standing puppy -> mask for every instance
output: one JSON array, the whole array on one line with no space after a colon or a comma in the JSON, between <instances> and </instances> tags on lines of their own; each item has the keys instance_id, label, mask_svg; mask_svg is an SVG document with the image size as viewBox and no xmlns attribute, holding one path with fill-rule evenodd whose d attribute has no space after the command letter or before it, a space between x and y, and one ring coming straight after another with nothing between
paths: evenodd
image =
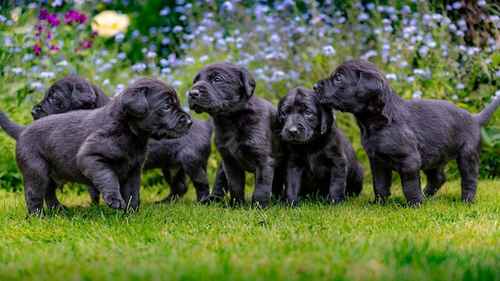
<instances>
[{"instance_id":1,"label":"standing puppy","mask_svg":"<svg viewBox=\"0 0 500 281\"><path fill-rule=\"evenodd\" d=\"M322 103L342 111L354 113L361 131L362 143L369 157L373 176L375 199L383 201L390 195L391 175L392 170L397 171L400 175L406 200L412 205L419 205L423 198L420 185L420 170L424 171L428 179L428 184L425 190L426 197L435 194L445 181L444 168L449 160L456 159L462 178L462 201L473 202L476 192L479 164L480 142L480 127L486 124L500 103L499 97L478 115L472 115L465 111L446 101L434 100L404 100L395 94L382 74L373 63L361 60L352 60L342 64L327 78L318 82L314 90L320 95Z\"/></svg>"},{"instance_id":2,"label":"standing puppy","mask_svg":"<svg viewBox=\"0 0 500 281\"><path fill-rule=\"evenodd\" d=\"M161 168L165 181L171 186L171 193L161 201L165 202L180 198L187 192L186 174L190 177L196 190L198 201L208 199L209 191L208 177L206 171L208 159L211 149L212 126L210 122L193 120L193 124L187 134L179 138L172 139L150 140L148 147L148 155L143 169L147 170ZM55 82L46 92L44 97L40 103L34 106L32 112L33 118L37 120L48 115L64 113L75 110L100 108L111 101L100 89L83 78L76 75L69 75ZM100 194L95 188L89 189L93 204L98 204Z\"/></svg>"},{"instance_id":3,"label":"standing puppy","mask_svg":"<svg viewBox=\"0 0 500 281\"><path fill-rule=\"evenodd\" d=\"M146 154L146 150L149 138L173 138L183 136L192 124L188 114L181 110L175 90L159 81L150 79L141 79L105 106L95 110L83 110L49 116L41 119L24 128L9 121L3 113L0 116L0 125L11 136L17 140L16 153L18 165L24 177L26 203L29 213L41 213L44 200L49 208L62 207L52 200L56 196L47 196L54 192L56 186L68 181L82 183L96 188L103 194L104 200L111 208L124 209L128 207L135 209L139 207L139 191L142 167Z\"/></svg>"},{"instance_id":4,"label":"standing puppy","mask_svg":"<svg viewBox=\"0 0 500 281\"><path fill-rule=\"evenodd\" d=\"M344 201L347 196L358 196L362 189L363 175L363 169L356 159L355 153L350 143L339 129L335 127L335 119L332 111L319 103L319 98L313 91L302 88L295 88L280 100L278 107L278 127L282 141L287 142L287 149L288 153L286 197L287 202L295 206L298 202L300 193L317 192L326 197L332 204Z\"/></svg>"},{"instance_id":5,"label":"standing puppy","mask_svg":"<svg viewBox=\"0 0 500 281\"><path fill-rule=\"evenodd\" d=\"M276 118L276 111L270 102L264 100L254 96L255 81L247 69L228 63L218 63L207 66L200 71L194 79L192 88L189 93L189 106L197 112L208 112L214 120L216 145L222 157L222 164L224 173L218 172L218 175L226 174L232 203L238 204L244 202L245 171L255 173L256 177L255 184L255 190L252 198L253 202L262 207L267 206L270 199L274 179L276 190L282 184L278 177L274 178L275 170L279 163L276 143L273 143L273 133L271 127Z\"/></svg>"}]
</instances>

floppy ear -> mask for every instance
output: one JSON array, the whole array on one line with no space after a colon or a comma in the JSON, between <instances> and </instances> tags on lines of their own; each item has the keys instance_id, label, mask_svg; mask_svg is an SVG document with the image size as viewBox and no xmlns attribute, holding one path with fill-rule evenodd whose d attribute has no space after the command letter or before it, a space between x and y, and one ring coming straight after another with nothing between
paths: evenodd
<instances>
[{"instance_id":1,"label":"floppy ear","mask_svg":"<svg viewBox=\"0 0 500 281\"><path fill-rule=\"evenodd\" d=\"M283 102L284 101L281 101L278 103L277 110L271 117L271 128L274 133L275 134L279 135L280 134L282 129L283 129L284 123L282 119L280 118L279 114L279 110Z\"/></svg>"},{"instance_id":2,"label":"floppy ear","mask_svg":"<svg viewBox=\"0 0 500 281\"><path fill-rule=\"evenodd\" d=\"M89 85L91 90L90 92L82 93L76 93L76 92L73 86L72 96L79 95L77 100L80 100L82 104L88 108L94 108L96 107L97 95L94 88L90 85Z\"/></svg>"},{"instance_id":3,"label":"floppy ear","mask_svg":"<svg viewBox=\"0 0 500 281\"><path fill-rule=\"evenodd\" d=\"M249 72L247 69L242 69L240 73L240 77L243 87L244 93L247 98L251 97L253 94L255 89L256 83L253 77Z\"/></svg>"},{"instance_id":4,"label":"floppy ear","mask_svg":"<svg viewBox=\"0 0 500 281\"><path fill-rule=\"evenodd\" d=\"M100 88L93 84L91 84L91 86L96 96L95 105L96 108L101 107L105 105L109 100L109 99L106 95Z\"/></svg>"},{"instance_id":5,"label":"floppy ear","mask_svg":"<svg viewBox=\"0 0 500 281\"><path fill-rule=\"evenodd\" d=\"M367 91L373 95L370 104L371 107L380 110L381 114L390 122L391 122L397 112L395 95L385 79L383 77L381 73L361 72L359 84Z\"/></svg>"},{"instance_id":6,"label":"floppy ear","mask_svg":"<svg viewBox=\"0 0 500 281\"><path fill-rule=\"evenodd\" d=\"M127 89L123 94L122 97L122 102L123 110L128 114L134 117L144 117L149 109L149 105L146 97L148 89L149 88L144 87L140 88Z\"/></svg>"},{"instance_id":7,"label":"floppy ear","mask_svg":"<svg viewBox=\"0 0 500 281\"><path fill-rule=\"evenodd\" d=\"M323 105L318 105L320 110L320 117L321 121L320 128L320 134L323 135L327 133L332 127L334 122L334 114L332 110Z\"/></svg>"}]
</instances>

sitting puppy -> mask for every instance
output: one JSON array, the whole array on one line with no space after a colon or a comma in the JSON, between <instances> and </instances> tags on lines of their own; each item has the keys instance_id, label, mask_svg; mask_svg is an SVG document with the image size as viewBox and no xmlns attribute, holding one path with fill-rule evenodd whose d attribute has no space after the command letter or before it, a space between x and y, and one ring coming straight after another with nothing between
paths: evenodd
<instances>
[{"instance_id":1,"label":"sitting puppy","mask_svg":"<svg viewBox=\"0 0 500 281\"><path fill-rule=\"evenodd\" d=\"M444 168L449 159L456 159L462 178L462 201L473 202L476 192L479 164L480 142L480 127L486 124L495 110L500 104L500 98L496 100L478 115L472 115L446 101L417 99L405 101L395 94L382 74L373 63L361 60L354 60L343 63L327 78L318 82L314 90L320 95L322 103L342 111L354 113L361 131L362 143L369 157L373 176L374 193L377 201L383 201L390 195L391 171L395 169L400 175L405 196L411 205L420 205L423 197L420 185L420 170L424 171L428 179L425 196L433 196L445 181Z\"/></svg>"},{"instance_id":2,"label":"sitting puppy","mask_svg":"<svg viewBox=\"0 0 500 281\"><path fill-rule=\"evenodd\" d=\"M103 194L104 201L111 207L117 209L131 208L136 210L139 205L139 191L142 165L146 156L146 150L149 138L173 138L183 136L190 127L192 122L189 115L181 110L175 90L159 81L150 79L141 79L128 88L105 106L95 110L82 110L45 117L24 128L10 122L4 114L0 113L0 126L11 136L17 140L16 153L18 165L24 177L26 203L30 214L42 212L44 198L48 208L62 207L52 200L56 196L46 196L54 192L56 186L68 181L77 182L93 186Z\"/></svg>"},{"instance_id":3,"label":"sitting puppy","mask_svg":"<svg viewBox=\"0 0 500 281\"><path fill-rule=\"evenodd\" d=\"M170 201L182 197L187 191L186 174L190 177L196 190L198 200L207 199L209 192L208 178L206 171L208 159L211 149L212 126L210 122L193 120L193 124L187 134L179 138L172 139L150 140L148 147L148 155L144 166L145 170L160 168L166 181L171 186L171 192L163 201ZM111 101L100 89L84 79L76 75L70 75L55 82L47 91L42 101L33 107L32 114L34 119L37 120L48 115L62 113L75 110L100 108ZM93 203L97 204L99 200L99 192L91 187L90 192Z\"/></svg>"},{"instance_id":4,"label":"sitting puppy","mask_svg":"<svg viewBox=\"0 0 500 281\"><path fill-rule=\"evenodd\" d=\"M298 203L299 195L314 192L324 196L332 203L338 203L345 200L347 196L358 196L362 189L363 177L363 170L356 158L353 148L340 129L336 128L333 112L319 103L318 96L311 90L296 87L280 100L278 107L278 127L282 141L287 143L288 158L286 183L286 201L294 206Z\"/></svg>"},{"instance_id":5,"label":"sitting puppy","mask_svg":"<svg viewBox=\"0 0 500 281\"><path fill-rule=\"evenodd\" d=\"M255 173L256 177L254 194L252 198L254 203L261 207L268 205L274 185L278 193L282 185L281 175L275 174L275 170L279 165L279 156L277 143L273 143L274 137L271 127L276 117L276 111L270 102L264 100L254 96L255 81L247 69L228 63L218 63L204 67L194 78L192 89L188 93L188 99L190 107L197 112L206 112L211 115L214 121L216 146L222 157L223 172L218 171L218 175L226 175L232 204L239 204L244 202L245 171Z\"/></svg>"}]
</instances>

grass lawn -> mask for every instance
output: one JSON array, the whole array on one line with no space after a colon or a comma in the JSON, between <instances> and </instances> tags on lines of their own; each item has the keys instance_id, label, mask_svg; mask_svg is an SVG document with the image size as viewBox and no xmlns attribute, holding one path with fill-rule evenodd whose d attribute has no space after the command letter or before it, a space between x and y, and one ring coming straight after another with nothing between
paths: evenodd
<instances>
[{"instance_id":1,"label":"grass lawn","mask_svg":"<svg viewBox=\"0 0 500 281\"><path fill-rule=\"evenodd\" d=\"M152 202L160 198L157 187L142 191L143 205L138 213L125 215L103 206L87 207L89 200L87 193L78 194L71 190L59 195L62 202L71 208L68 213L51 215L41 218L26 218L23 194L0 191L0 280L252 280L500 280L500 180L480 181L477 203L465 206L459 199L460 191L459 182L448 182L438 194L418 209L404 208L400 185L394 186L391 202L384 206L369 204L372 195L371 186L366 186L362 196L340 206L306 203L294 209L276 205L265 211L245 207L236 209L226 208L220 205L207 207L194 204L192 190L187 198L169 205L157 205Z\"/></svg>"}]
</instances>

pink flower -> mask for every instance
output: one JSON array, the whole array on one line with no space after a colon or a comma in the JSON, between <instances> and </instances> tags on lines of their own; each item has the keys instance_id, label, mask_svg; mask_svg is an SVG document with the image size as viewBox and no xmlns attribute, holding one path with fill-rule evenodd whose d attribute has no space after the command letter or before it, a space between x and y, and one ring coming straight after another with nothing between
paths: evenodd
<instances>
[{"instance_id":1,"label":"pink flower","mask_svg":"<svg viewBox=\"0 0 500 281\"><path fill-rule=\"evenodd\" d=\"M47 22L53 27L55 27L59 25L60 24L60 20L58 19L56 14L49 14L49 16L47 18Z\"/></svg>"},{"instance_id":2,"label":"pink flower","mask_svg":"<svg viewBox=\"0 0 500 281\"><path fill-rule=\"evenodd\" d=\"M64 16L64 21L66 24L70 24L74 23L83 24L87 20L87 16L84 14L78 11L74 10L69 10Z\"/></svg>"},{"instance_id":3,"label":"pink flower","mask_svg":"<svg viewBox=\"0 0 500 281\"><path fill-rule=\"evenodd\" d=\"M84 40L80 43L80 47L83 49L88 49L92 47L93 42L90 40Z\"/></svg>"},{"instance_id":4,"label":"pink flower","mask_svg":"<svg viewBox=\"0 0 500 281\"><path fill-rule=\"evenodd\" d=\"M41 55L42 49L40 44L39 43L35 43L35 45L33 47L33 51L37 56Z\"/></svg>"},{"instance_id":5,"label":"pink flower","mask_svg":"<svg viewBox=\"0 0 500 281\"><path fill-rule=\"evenodd\" d=\"M54 53L59 51L61 49L56 45L50 45L50 48L49 46L50 51L54 52Z\"/></svg>"}]
</instances>

